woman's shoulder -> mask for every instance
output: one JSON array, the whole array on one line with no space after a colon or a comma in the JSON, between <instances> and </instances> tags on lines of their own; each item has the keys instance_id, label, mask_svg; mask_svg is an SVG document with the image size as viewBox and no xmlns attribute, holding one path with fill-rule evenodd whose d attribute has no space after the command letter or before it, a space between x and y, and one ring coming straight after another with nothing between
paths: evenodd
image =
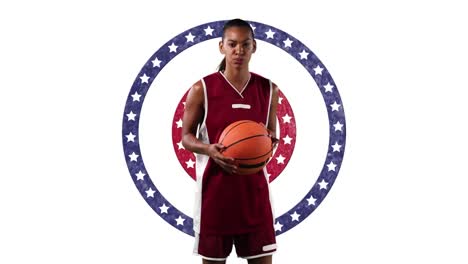
<instances>
[{"instance_id":1,"label":"woman's shoulder","mask_svg":"<svg viewBox=\"0 0 468 264\"><path fill-rule=\"evenodd\" d=\"M250 72L251 74L251 78L258 80L261 82L268 83L273 83L270 79L259 74L258 73Z\"/></svg>"},{"instance_id":2,"label":"woman's shoulder","mask_svg":"<svg viewBox=\"0 0 468 264\"><path fill-rule=\"evenodd\" d=\"M192 88L196 90L203 90L204 84L205 83L210 83L215 79L219 79L221 75L220 74L219 72L216 72L209 74L203 77L197 81L192 85Z\"/></svg>"},{"instance_id":3,"label":"woman's shoulder","mask_svg":"<svg viewBox=\"0 0 468 264\"><path fill-rule=\"evenodd\" d=\"M221 75L221 73L219 72L214 72L212 73L207 75L202 78L203 79L219 78Z\"/></svg>"},{"instance_id":4,"label":"woman's shoulder","mask_svg":"<svg viewBox=\"0 0 468 264\"><path fill-rule=\"evenodd\" d=\"M254 72L250 72L252 77L250 78L254 78L262 81L270 82L272 80L264 76Z\"/></svg>"}]
</instances>

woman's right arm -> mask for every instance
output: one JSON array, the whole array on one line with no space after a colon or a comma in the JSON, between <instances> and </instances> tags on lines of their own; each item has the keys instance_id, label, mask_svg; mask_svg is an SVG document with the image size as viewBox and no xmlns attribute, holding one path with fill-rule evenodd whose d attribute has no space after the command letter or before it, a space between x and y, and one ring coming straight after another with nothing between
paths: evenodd
<instances>
[{"instance_id":1,"label":"woman's right arm","mask_svg":"<svg viewBox=\"0 0 468 264\"><path fill-rule=\"evenodd\" d=\"M188 94L186 100L183 118L182 133L182 145L189 151L201 154L207 155L207 151L208 146L197 139L195 135L197 130L198 125L203 121L204 115L204 94L203 87L200 81L193 85Z\"/></svg>"},{"instance_id":2,"label":"woman's right arm","mask_svg":"<svg viewBox=\"0 0 468 264\"><path fill-rule=\"evenodd\" d=\"M201 81L199 81L193 85L188 94L186 100L183 118L182 133L182 145L188 150L192 152L209 156L226 171L230 173L237 173L237 167L234 163L234 159L226 157L221 154L221 150L225 147L222 145L217 143L213 144L205 144L196 138L196 133L198 125L203 121L204 115L204 90Z\"/></svg>"}]
</instances>

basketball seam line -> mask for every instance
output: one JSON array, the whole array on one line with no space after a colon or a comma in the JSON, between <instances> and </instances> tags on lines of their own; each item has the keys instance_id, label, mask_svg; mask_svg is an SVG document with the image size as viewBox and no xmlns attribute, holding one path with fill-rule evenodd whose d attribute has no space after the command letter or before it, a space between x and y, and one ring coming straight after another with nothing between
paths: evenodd
<instances>
[{"instance_id":1,"label":"basketball seam line","mask_svg":"<svg viewBox=\"0 0 468 264\"><path fill-rule=\"evenodd\" d=\"M235 128L240 125L247 123L253 122L255 123L254 121L248 120L246 121L245 121L235 125L235 126L228 130L224 136L219 142L222 144L223 141L226 136Z\"/></svg>"},{"instance_id":2,"label":"basketball seam line","mask_svg":"<svg viewBox=\"0 0 468 264\"><path fill-rule=\"evenodd\" d=\"M224 150L225 150L234 145L241 142L252 138L264 136L268 137L271 135L265 134L258 134L256 135L250 136L239 140L230 144L231 145L226 146Z\"/></svg>"},{"instance_id":3,"label":"basketball seam line","mask_svg":"<svg viewBox=\"0 0 468 264\"><path fill-rule=\"evenodd\" d=\"M256 164L249 165L251 164L239 164L239 167L242 168L248 169L251 168L256 168L262 166L267 163L267 160L264 161Z\"/></svg>"},{"instance_id":4,"label":"basketball seam line","mask_svg":"<svg viewBox=\"0 0 468 264\"><path fill-rule=\"evenodd\" d=\"M270 150L266 153L260 156L249 158L235 158L235 160L240 160L238 161L247 160L257 159L267 155L271 153L272 153L273 149L272 147L271 150Z\"/></svg>"}]
</instances>

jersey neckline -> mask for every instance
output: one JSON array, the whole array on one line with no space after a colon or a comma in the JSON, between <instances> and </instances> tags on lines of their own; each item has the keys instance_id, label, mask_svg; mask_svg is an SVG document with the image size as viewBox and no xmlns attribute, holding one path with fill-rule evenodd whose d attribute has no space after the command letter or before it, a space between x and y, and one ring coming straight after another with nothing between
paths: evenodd
<instances>
[{"instance_id":1,"label":"jersey neckline","mask_svg":"<svg viewBox=\"0 0 468 264\"><path fill-rule=\"evenodd\" d=\"M250 82L252 75L249 71L249 77L245 84L241 90L242 91L237 90L235 87L227 78L223 73L224 72L219 71L220 75L223 76L223 77L226 81L231 87L233 89L243 98L245 97L242 94L247 87Z\"/></svg>"}]
</instances>

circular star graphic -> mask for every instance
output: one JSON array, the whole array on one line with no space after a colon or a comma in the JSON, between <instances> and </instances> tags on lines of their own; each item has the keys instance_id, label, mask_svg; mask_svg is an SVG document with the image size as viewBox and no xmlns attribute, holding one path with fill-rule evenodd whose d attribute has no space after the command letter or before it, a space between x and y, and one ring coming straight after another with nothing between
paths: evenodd
<instances>
[{"instance_id":1,"label":"circular star graphic","mask_svg":"<svg viewBox=\"0 0 468 264\"><path fill-rule=\"evenodd\" d=\"M142 107L147 92L158 74L171 60L183 51L195 45L208 40L221 37L223 25L227 22L223 20L208 23L197 26L183 32L170 40L154 53L141 69L132 86L128 95L123 115L122 138L124 153L128 169L135 185L144 199L156 213L168 223L177 229L193 237L193 219L179 210L164 197L152 181L149 173L146 169L141 152L139 138L139 124ZM302 200L285 213L275 219L275 228L277 236L282 234L299 224L313 212L325 198L337 178L343 159L346 140L346 125L343 104L336 85L326 67L310 49L297 39L283 31L274 27L254 21L249 21L255 32L257 39L273 45L289 54L303 66L314 80L320 90L327 110L329 127L329 135L328 148L321 172L315 182ZM295 121L291 106L282 108L280 103L277 118L284 124L280 128L280 139L284 148L276 151L274 159L268 166L279 165L285 167L294 148L295 138L295 126L289 124ZM183 97L175 114L172 130L182 126L181 115L176 116L183 104ZM187 156L181 159L178 155L179 161L184 168L190 168L194 166L195 160ZM181 150L182 146L178 138L173 136L174 151ZM282 172L281 168L275 168L275 175L270 176L270 182ZM289 104L282 92L280 96L285 105ZM195 176L189 173L194 178Z\"/></svg>"}]
</instances>

